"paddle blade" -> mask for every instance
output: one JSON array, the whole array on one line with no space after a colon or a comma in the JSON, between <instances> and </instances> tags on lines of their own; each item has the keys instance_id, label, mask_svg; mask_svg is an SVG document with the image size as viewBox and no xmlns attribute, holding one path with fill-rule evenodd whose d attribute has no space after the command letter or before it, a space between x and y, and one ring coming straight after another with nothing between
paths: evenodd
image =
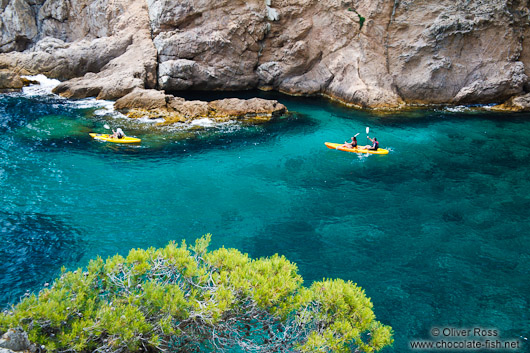
<instances>
[{"instance_id":1,"label":"paddle blade","mask_svg":"<svg viewBox=\"0 0 530 353\"><path fill-rule=\"evenodd\" d=\"M356 137L361 133L358 133L353 136Z\"/></svg>"},{"instance_id":2,"label":"paddle blade","mask_svg":"<svg viewBox=\"0 0 530 353\"><path fill-rule=\"evenodd\" d=\"M110 126L106 124L104 126L105 129L110 129Z\"/></svg>"},{"instance_id":3,"label":"paddle blade","mask_svg":"<svg viewBox=\"0 0 530 353\"><path fill-rule=\"evenodd\" d=\"M366 134L369 134L369 127L366 127Z\"/></svg>"}]
</instances>

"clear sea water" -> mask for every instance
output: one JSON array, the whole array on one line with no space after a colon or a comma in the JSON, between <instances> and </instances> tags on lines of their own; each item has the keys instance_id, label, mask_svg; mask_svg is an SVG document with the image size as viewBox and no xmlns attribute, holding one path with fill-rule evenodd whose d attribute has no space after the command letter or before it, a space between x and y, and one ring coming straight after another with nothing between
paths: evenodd
<instances>
[{"instance_id":1,"label":"clear sea water","mask_svg":"<svg viewBox=\"0 0 530 353\"><path fill-rule=\"evenodd\" d=\"M212 247L235 247L255 258L278 253L297 263L307 285L316 280L338 277L358 283L372 299L378 319L394 328L396 343L389 352L406 352L411 339L429 339L431 327L496 328L504 339L521 339L530 336L530 115L470 111L466 109L425 110L399 114L376 115L339 106L325 100L271 95L289 107L290 115L259 126L232 123L216 125L206 121L191 127L162 128L145 121L130 122L108 109L109 103L86 100L74 102L47 95L0 94L0 308L15 302L28 290L37 291L57 274L63 264L68 268L86 265L90 257L126 254L131 247L160 247L172 240L192 242L204 233L213 233ZM324 141L343 142L359 131L359 142L365 143L365 126L391 154L384 156L364 156L327 149ZM88 132L105 132L103 125L120 126L129 134L143 138L141 146L122 146L96 142L89 137ZM202 99L219 97L202 93Z\"/></svg>"}]
</instances>

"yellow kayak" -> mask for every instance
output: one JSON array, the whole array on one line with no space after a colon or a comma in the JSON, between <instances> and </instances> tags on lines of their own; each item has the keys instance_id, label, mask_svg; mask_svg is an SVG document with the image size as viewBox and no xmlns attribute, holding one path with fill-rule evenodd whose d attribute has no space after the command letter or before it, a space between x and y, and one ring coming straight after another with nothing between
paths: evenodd
<instances>
[{"instance_id":1,"label":"yellow kayak","mask_svg":"<svg viewBox=\"0 0 530 353\"><path fill-rule=\"evenodd\" d=\"M342 151L357 153L359 153L380 154L381 155L387 154L390 152L388 150L381 148L376 149L378 150L371 150L363 148L360 146L353 148L339 147L344 145L343 144L337 143L335 143L325 142L325 144L328 148L332 149L336 149Z\"/></svg>"},{"instance_id":2,"label":"yellow kayak","mask_svg":"<svg viewBox=\"0 0 530 353\"><path fill-rule=\"evenodd\" d=\"M123 144L132 143L140 143L141 139L133 137L126 136L120 139L110 137L113 135L105 134L89 133L89 135L95 139L108 142L119 143Z\"/></svg>"}]
</instances>

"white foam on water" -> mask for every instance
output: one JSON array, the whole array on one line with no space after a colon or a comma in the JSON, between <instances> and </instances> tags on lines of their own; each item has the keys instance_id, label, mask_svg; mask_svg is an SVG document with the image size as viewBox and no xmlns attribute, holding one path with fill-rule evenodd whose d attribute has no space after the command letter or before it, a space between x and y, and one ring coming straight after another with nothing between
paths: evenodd
<instances>
[{"instance_id":1,"label":"white foam on water","mask_svg":"<svg viewBox=\"0 0 530 353\"><path fill-rule=\"evenodd\" d=\"M76 100L72 100L71 103L73 105L77 108L80 109L88 109L92 108L103 107L105 102L106 101L99 101L94 98L84 98L86 99Z\"/></svg>"},{"instance_id":2,"label":"white foam on water","mask_svg":"<svg viewBox=\"0 0 530 353\"><path fill-rule=\"evenodd\" d=\"M55 99L60 99L66 101L71 105L78 109L94 109L93 116L118 119L128 119L125 115L119 112L114 109L114 101L104 100L98 100L94 98L88 98L76 100L71 100L52 93L53 88L60 84L59 80L47 78L45 75L40 74L32 76L22 76L29 80L39 82L22 88L22 94L28 97L51 96ZM217 128L225 132L232 132L241 128L235 121L219 122L209 118L202 118L185 123L173 124L164 128L171 130L187 130L197 128ZM134 119L134 122L149 125L165 122L165 119L161 118L152 119L146 116L139 119Z\"/></svg>"},{"instance_id":3,"label":"white foam on water","mask_svg":"<svg viewBox=\"0 0 530 353\"><path fill-rule=\"evenodd\" d=\"M222 131L226 133L230 133L241 130L242 128L242 126L235 121L231 121L233 120L227 122L219 124Z\"/></svg>"},{"instance_id":4,"label":"white foam on water","mask_svg":"<svg viewBox=\"0 0 530 353\"><path fill-rule=\"evenodd\" d=\"M218 129L220 132L227 133L233 132L238 130L242 127L235 121L231 120L224 122L216 122L215 120L207 118L203 118L201 119L197 119L190 122L182 123L176 123L168 125L163 126L163 129L170 131L183 131L192 129L211 128Z\"/></svg>"},{"instance_id":5,"label":"white foam on water","mask_svg":"<svg viewBox=\"0 0 530 353\"><path fill-rule=\"evenodd\" d=\"M56 99L66 100L70 105L74 106L78 109L90 109L97 108L94 112L94 116L109 116L117 118L124 118L125 116L114 109L114 102L107 100L98 100L94 98L88 98L77 100L69 100L51 92L60 82L59 80L47 78L45 75L40 74L33 76L21 76L29 80L39 82L22 88L22 94L27 97L52 96Z\"/></svg>"},{"instance_id":6,"label":"white foam on water","mask_svg":"<svg viewBox=\"0 0 530 353\"><path fill-rule=\"evenodd\" d=\"M468 112L472 110L470 107L466 106L453 106L449 107L446 107L442 110L444 111L456 113L464 112Z\"/></svg>"},{"instance_id":7,"label":"white foam on water","mask_svg":"<svg viewBox=\"0 0 530 353\"><path fill-rule=\"evenodd\" d=\"M28 76L21 76L32 81L38 82L22 88L22 94L29 97L46 96L54 96L54 98L67 100L67 99L53 93L52 91L60 82L59 80L46 77L45 75L39 74L40 75ZM77 108L82 109L99 108L101 109L96 110L95 115L106 115L114 112L114 101L98 100L94 98L85 98L87 99L73 100L68 100L69 104L73 105Z\"/></svg>"},{"instance_id":8,"label":"white foam on water","mask_svg":"<svg viewBox=\"0 0 530 353\"><path fill-rule=\"evenodd\" d=\"M124 115L114 109L114 101L104 100L98 100L94 98L87 98L85 99L71 101L71 103L80 109L88 109L97 108L94 112L94 116L109 116L121 118L125 117Z\"/></svg>"},{"instance_id":9,"label":"white foam on water","mask_svg":"<svg viewBox=\"0 0 530 353\"><path fill-rule=\"evenodd\" d=\"M144 123L148 123L153 124L166 122L164 118L157 118L153 119L148 117L149 116L146 116L136 119L137 122Z\"/></svg>"},{"instance_id":10,"label":"white foam on water","mask_svg":"<svg viewBox=\"0 0 530 353\"><path fill-rule=\"evenodd\" d=\"M357 153L357 158L358 160L363 162L367 160L366 159L370 157L371 156L367 153Z\"/></svg>"},{"instance_id":11,"label":"white foam on water","mask_svg":"<svg viewBox=\"0 0 530 353\"><path fill-rule=\"evenodd\" d=\"M23 87L22 91L24 95L31 97L32 96L41 96L54 95L52 91L60 82L59 80L47 78L45 75L40 74L33 76L22 76L22 77L32 81L39 82L36 84L32 84L28 86Z\"/></svg>"},{"instance_id":12,"label":"white foam on water","mask_svg":"<svg viewBox=\"0 0 530 353\"><path fill-rule=\"evenodd\" d=\"M196 119L189 123L190 127L198 126L203 127L214 127L216 124L214 120L207 118L204 118L200 119Z\"/></svg>"}]
</instances>

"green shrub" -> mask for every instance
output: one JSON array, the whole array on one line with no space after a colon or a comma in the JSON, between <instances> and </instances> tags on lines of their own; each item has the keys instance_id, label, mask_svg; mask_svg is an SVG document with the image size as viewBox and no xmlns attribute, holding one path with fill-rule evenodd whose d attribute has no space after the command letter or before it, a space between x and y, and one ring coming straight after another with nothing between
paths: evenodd
<instances>
[{"instance_id":1,"label":"green shrub","mask_svg":"<svg viewBox=\"0 0 530 353\"><path fill-rule=\"evenodd\" d=\"M132 249L126 258L117 255L104 261L100 258L91 261L86 269L67 272L63 267L61 275L50 288L43 289L39 294L28 296L17 305L0 314L0 332L15 327L21 327L29 334L30 340L45 347L47 351L103 352L169 351L182 352L220 351L237 347L242 351L265 352L350 352L356 349L365 352L377 351L393 343L391 328L376 321L371 302L362 289L350 282L328 279L314 283L306 289L295 265L279 254L268 258L252 259L236 250L223 248L209 252L210 234L197 240L195 246L188 247L183 241L180 247L173 242L161 249Z\"/></svg>"}]
</instances>

